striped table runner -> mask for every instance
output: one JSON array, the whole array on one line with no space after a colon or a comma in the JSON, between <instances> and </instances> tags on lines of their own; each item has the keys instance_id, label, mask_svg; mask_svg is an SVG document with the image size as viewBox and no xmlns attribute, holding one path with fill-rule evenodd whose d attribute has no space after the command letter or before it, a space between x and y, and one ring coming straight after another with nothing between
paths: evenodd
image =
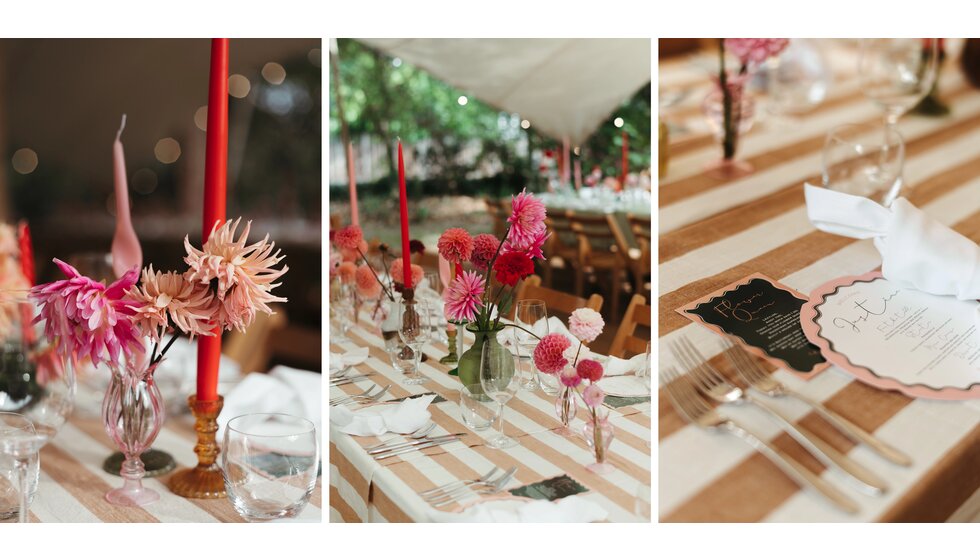
<instances>
[{"instance_id":1,"label":"striped table runner","mask_svg":"<svg viewBox=\"0 0 980 560\"><path fill-rule=\"evenodd\" d=\"M390 398L397 399L424 393L436 393L447 400L428 407L438 428L431 435L465 432L462 441L377 462L363 449L398 436L354 437L330 427L330 522L427 522L434 510L418 496L419 492L454 480L478 478L495 466L505 470L513 466L518 467L512 488L566 474L590 490L582 496L597 503L609 512L609 520L616 522L645 521L634 514L638 494L643 493L649 501L650 467L650 403L620 408L609 412L616 434L609 453L616 472L605 476L594 475L583 468L592 461L591 453L581 438L560 436L553 431L559 427L552 397L521 390L507 406L505 413L505 433L519 440L519 445L505 450L487 448L481 435L468 430L462 421L458 401L459 378L448 375L448 367L437 361L448 352L442 343L427 344L422 350L428 359L422 364L422 373L430 380L421 386L402 384L404 377L392 368L380 334L364 314L349 334L350 342L331 345L331 352L340 353L365 346L371 352L366 362L354 368L359 372L372 374L369 380L331 388L331 397L362 392L374 385L391 385ZM441 509L451 511L461 504L454 504Z\"/></svg>"},{"instance_id":2,"label":"striped table runner","mask_svg":"<svg viewBox=\"0 0 980 560\"><path fill-rule=\"evenodd\" d=\"M121 479L102 470L102 462L116 449L104 432L101 420L76 411L74 417L41 452L41 468L39 489L31 508L31 522L244 522L227 499L198 500L180 497L170 492L165 485L168 476L157 479L144 478L144 485L160 493L161 500L143 507L120 507L106 502L103 496L106 492L121 485ZM197 464L193 448L196 438L193 429L193 419L189 417L169 418L154 443L154 447L172 454L180 468ZM321 488L319 481L310 502L297 519L318 523L321 519Z\"/></svg>"},{"instance_id":3,"label":"striped table runner","mask_svg":"<svg viewBox=\"0 0 980 560\"><path fill-rule=\"evenodd\" d=\"M763 273L806 294L831 278L863 273L880 266L880 258L870 241L858 241L815 231L805 216L803 181L819 181L821 152L825 134L839 123L880 121L882 113L864 97L849 70L857 65L854 50L833 48L837 79L828 101L805 114L790 128L758 124L740 143L740 156L755 165L754 174L729 182L710 179L700 172L705 164L720 157L720 148L704 129L689 128L672 138L669 171L660 183L659 326L661 367L676 364L667 344L684 335L720 364L718 336L676 314L675 309L752 273ZM736 438L701 431L684 424L661 389L659 407L659 513L661 521L944 521L980 487L980 402L943 402L908 398L898 393L880 391L857 382L837 368L831 368L807 383L785 371L775 371L777 380L813 398L910 454L915 462L910 468L897 467L847 440L800 403L780 401L780 408L807 428L880 475L890 484L890 492L878 498L861 495L835 475L824 475L860 503L861 513L848 517L801 490L768 461ZM906 140L905 180L911 187L912 202L974 240L980 240L980 93L970 88L951 62L942 74L940 94L954 109L946 118L904 117L899 127ZM727 413L754 429L808 467L822 473L822 466L770 421L749 409L726 406ZM692 79L684 61L662 65L660 90L689 86ZM667 112L666 119L694 115L700 99L691 97Z\"/></svg>"}]
</instances>

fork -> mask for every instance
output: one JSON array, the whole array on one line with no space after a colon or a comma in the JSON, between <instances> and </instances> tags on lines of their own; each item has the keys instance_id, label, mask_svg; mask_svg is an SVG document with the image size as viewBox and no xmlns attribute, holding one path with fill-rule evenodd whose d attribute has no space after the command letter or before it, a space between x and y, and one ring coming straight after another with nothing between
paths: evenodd
<instances>
[{"instance_id":1,"label":"fork","mask_svg":"<svg viewBox=\"0 0 980 560\"><path fill-rule=\"evenodd\" d=\"M900 466L909 466L913 463L909 456L877 438L820 403L787 387L765 372L740 345L732 344L725 352L741 378L753 388L771 397L791 396L807 404L832 425L855 442L864 443L880 456Z\"/></svg>"},{"instance_id":2,"label":"fork","mask_svg":"<svg viewBox=\"0 0 980 560\"><path fill-rule=\"evenodd\" d=\"M435 422L430 420L416 431L406 436L409 440L422 439L432 432L436 426ZM400 435L371 447L364 449L368 452L375 451L393 445L397 445L396 440L400 439Z\"/></svg>"},{"instance_id":3,"label":"fork","mask_svg":"<svg viewBox=\"0 0 980 560\"><path fill-rule=\"evenodd\" d=\"M501 491L505 485L511 481L517 471L517 467L511 467L495 481L487 483L487 487L475 491L476 494L481 495L495 494ZM441 507L457 501L464 493L455 492L448 495L444 500L437 502L430 502L433 507Z\"/></svg>"},{"instance_id":4,"label":"fork","mask_svg":"<svg viewBox=\"0 0 980 560\"><path fill-rule=\"evenodd\" d=\"M356 402L359 404L366 404L376 402L382 398L387 393L391 386L390 384L376 393L371 392L379 387L375 385L363 393L356 395L350 395L343 397L339 397L330 401L330 406L335 406L352 402Z\"/></svg>"},{"instance_id":5,"label":"fork","mask_svg":"<svg viewBox=\"0 0 980 560\"><path fill-rule=\"evenodd\" d=\"M441 493L448 494L459 489L481 483L487 483L496 474L499 469L498 467L494 467L479 479L454 481L419 493L420 496L428 500L427 496L433 496Z\"/></svg>"},{"instance_id":6,"label":"fork","mask_svg":"<svg viewBox=\"0 0 980 560\"><path fill-rule=\"evenodd\" d=\"M733 420L724 416L711 406L705 398L701 396L685 376L679 376L672 367L660 372L660 381L673 405L680 415L691 424L708 431L724 430L745 441L767 458L802 488L814 491L834 505L848 513L857 513L859 505L831 484L804 467L785 453L774 447L757 435Z\"/></svg>"},{"instance_id":7,"label":"fork","mask_svg":"<svg viewBox=\"0 0 980 560\"><path fill-rule=\"evenodd\" d=\"M804 428L797 425L780 412L748 394L739 387L727 381L718 371L714 369L694 346L686 338L680 337L679 342L671 345L673 354L689 370L702 393L719 403L752 404L769 414L774 419L798 442L823 464L846 474L858 489L870 495L877 496L887 491L887 484L867 469L846 456Z\"/></svg>"}]
</instances>

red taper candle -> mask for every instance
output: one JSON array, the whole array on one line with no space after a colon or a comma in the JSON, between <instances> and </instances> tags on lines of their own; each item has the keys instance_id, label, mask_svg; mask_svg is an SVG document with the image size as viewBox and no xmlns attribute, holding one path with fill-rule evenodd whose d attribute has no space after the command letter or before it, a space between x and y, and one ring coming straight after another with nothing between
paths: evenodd
<instances>
[{"instance_id":1,"label":"red taper candle","mask_svg":"<svg viewBox=\"0 0 980 560\"><path fill-rule=\"evenodd\" d=\"M352 144L348 142L346 150L347 164L349 184L350 216L352 225L359 225L359 217L356 178L354 163L354 157Z\"/></svg>"},{"instance_id":2,"label":"red taper candle","mask_svg":"<svg viewBox=\"0 0 980 560\"><path fill-rule=\"evenodd\" d=\"M410 249L409 219L408 214L408 202L406 186L403 150L401 141L399 139L398 144L398 169L400 208L402 249L404 285L405 289L412 289L412 279Z\"/></svg>"},{"instance_id":3,"label":"red taper candle","mask_svg":"<svg viewBox=\"0 0 980 560\"><path fill-rule=\"evenodd\" d=\"M224 222L226 208L228 130L228 93L229 39L212 39L208 101L204 198L202 232L202 241L206 241L215 225ZM198 352L196 397L198 401L217 401L217 387L221 348L221 328L215 327L214 336L198 338Z\"/></svg>"}]
</instances>

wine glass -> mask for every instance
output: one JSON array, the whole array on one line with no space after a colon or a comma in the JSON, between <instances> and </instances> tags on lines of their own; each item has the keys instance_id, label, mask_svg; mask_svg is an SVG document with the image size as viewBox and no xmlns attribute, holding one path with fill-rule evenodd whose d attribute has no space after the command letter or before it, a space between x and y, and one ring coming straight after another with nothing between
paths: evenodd
<instances>
[{"instance_id":1,"label":"wine glass","mask_svg":"<svg viewBox=\"0 0 980 560\"><path fill-rule=\"evenodd\" d=\"M257 521L295 517L306 507L314 490L319 466L319 447L314 424L306 419L286 414L262 414L239 415L228 422L221 447L221 465L227 495L236 511L248 521Z\"/></svg>"},{"instance_id":2,"label":"wine glass","mask_svg":"<svg viewBox=\"0 0 980 560\"><path fill-rule=\"evenodd\" d=\"M11 477L16 476L18 498L16 508L19 523L29 523L29 507L31 499L37 488L39 473L39 460L38 453L49 438L36 431L34 425L25 415L7 412L0 412L0 459L10 458L11 466L2 468L4 472L10 471ZM12 514L11 507L4 503L4 510ZM4 460L0 466L8 461Z\"/></svg>"},{"instance_id":3,"label":"wine glass","mask_svg":"<svg viewBox=\"0 0 980 560\"><path fill-rule=\"evenodd\" d=\"M886 124L895 125L901 116L925 97L932 88L937 77L939 42L934 38L876 38L860 40L858 62L858 75L863 93L884 110Z\"/></svg>"},{"instance_id":4,"label":"wine glass","mask_svg":"<svg viewBox=\"0 0 980 560\"><path fill-rule=\"evenodd\" d=\"M497 435L487 442L488 446L497 449L503 449L517 445L517 441L505 435L503 415L506 403L514 397L520 387L520 376L515 374L514 360L513 355L497 346L489 344L484 344L481 354L480 375L481 385L486 395L498 403L499 407Z\"/></svg>"},{"instance_id":5,"label":"wine glass","mask_svg":"<svg viewBox=\"0 0 980 560\"><path fill-rule=\"evenodd\" d=\"M829 189L869 198L888 207L901 193L904 185L902 177L905 149L903 138L896 128L891 126L849 124L834 128L827 136L823 151L823 186Z\"/></svg>"},{"instance_id":6,"label":"wine glass","mask_svg":"<svg viewBox=\"0 0 980 560\"><path fill-rule=\"evenodd\" d=\"M346 285L340 284L336 291L336 295L331 298L330 307L330 315L336 328L331 330L332 338L332 342L337 343L342 343L351 342L347 335L353 324L353 318L354 310L353 299L350 287Z\"/></svg>"},{"instance_id":7,"label":"wine glass","mask_svg":"<svg viewBox=\"0 0 980 560\"><path fill-rule=\"evenodd\" d=\"M796 124L797 116L819 105L826 97L831 81L831 72L818 42L811 39L793 39L779 55L768 60L763 66L767 78L768 112L775 117L777 122L787 126Z\"/></svg>"},{"instance_id":8,"label":"wine glass","mask_svg":"<svg viewBox=\"0 0 980 560\"><path fill-rule=\"evenodd\" d=\"M538 373L531 356L539 340L549 333L548 317L545 301L538 299L527 299L518 301L515 312L513 332L514 341L521 367L521 387L533 392L538 386L537 378ZM527 361L527 375L524 375L524 365Z\"/></svg>"},{"instance_id":9,"label":"wine glass","mask_svg":"<svg viewBox=\"0 0 980 560\"><path fill-rule=\"evenodd\" d=\"M416 385L425 383L428 379L421 375L420 369L422 348L428 341L431 334L431 314L429 310L429 305L424 302L418 301L406 302L402 300L396 308L400 318L399 328L398 332L402 342L412 350L414 361L412 371L407 373L406 385Z\"/></svg>"}]
</instances>

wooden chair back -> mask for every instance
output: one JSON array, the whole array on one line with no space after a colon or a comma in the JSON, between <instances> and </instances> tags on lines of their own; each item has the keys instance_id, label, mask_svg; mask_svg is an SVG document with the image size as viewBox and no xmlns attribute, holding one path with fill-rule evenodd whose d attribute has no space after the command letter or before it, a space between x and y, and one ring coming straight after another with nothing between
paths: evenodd
<instances>
[{"instance_id":1,"label":"wooden chair back","mask_svg":"<svg viewBox=\"0 0 980 560\"><path fill-rule=\"evenodd\" d=\"M493 221L494 235L502 239L507 227L507 219L510 213L510 205L507 201L488 198L484 199Z\"/></svg>"},{"instance_id":2,"label":"wooden chair back","mask_svg":"<svg viewBox=\"0 0 980 560\"><path fill-rule=\"evenodd\" d=\"M539 299L544 301L550 315L554 311L567 316L577 309L585 307L592 309L598 312L602 310L603 298L600 294L593 294L586 298L580 297L541 286L541 278L536 275L531 275L524 280L519 287L511 309L508 318L513 320L517 302L526 299Z\"/></svg>"},{"instance_id":3,"label":"wooden chair back","mask_svg":"<svg viewBox=\"0 0 980 560\"><path fill-rule=\"evenodd\" d=\"M624 358L646 352L647 346L650 342L650 337L639 337L635 335L637 325L650 329L652 318L652 307L646 304L646 299L640 295L633 295L611 345L609 355Z\"/></svg>"},{"instance_id":4,"label":"wooden chair back","mask_svg":"<svg viewBox=\"0 0 980 560\"><path fill-rule=\"evenodd\" d=\"M257 313L254 320L245 333L235 330L230 331L226 336L224 342L224 354L239 364L243 373L266 371L273 352L272 339L277 332L287 326L288 322L285 310L282 306L271 306L276 314Z\"/></svg>"},{"instance_id":5,"label":"wooden chair back","mask_svg":"<svg viewBox=\"0 0 980 560\"><path fill-rule=\"evenodd\" d=\"M624 248L628 245L615 219L613 214L593 215L573 214L570 218L572 228L578 237L579 251L579 257L583 262L587 263L590 255L594 253L619 253L625 263Z\"/></svg>"}]
</instances>

